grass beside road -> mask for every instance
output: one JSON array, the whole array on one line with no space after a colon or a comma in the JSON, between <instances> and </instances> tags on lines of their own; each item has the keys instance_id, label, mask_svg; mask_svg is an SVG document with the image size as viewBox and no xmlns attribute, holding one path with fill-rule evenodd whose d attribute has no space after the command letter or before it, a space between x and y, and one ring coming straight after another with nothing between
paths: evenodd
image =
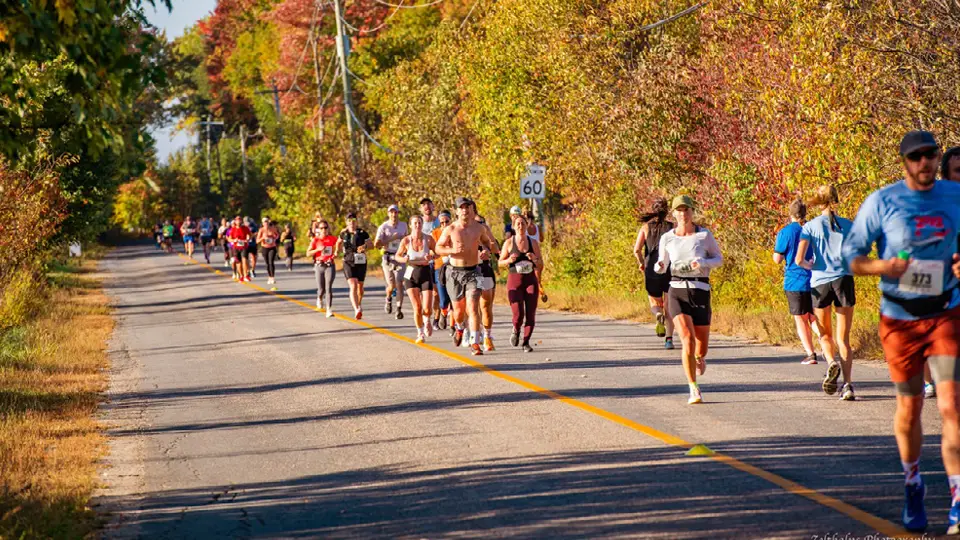
<instances>
[{"instance_id":1,"label":"grass beside road","mask_svg":"<svg viewBox=\"0 0 960 540\"><path fill-rule=\"evenodd\" d=\"M48 274L48 282L34 285L27 293L38 296L28 300L36 304L30 316L23 323L0 331L0 538L78 538L93 534L98 520L88 503L97 481L97 461L105 449L105 438L94 416L106 381L106 343L113 327L107 300L97 280L91 277L97 263L88 258L80 262L56 263Z\"/></svg>"}]
</instances>

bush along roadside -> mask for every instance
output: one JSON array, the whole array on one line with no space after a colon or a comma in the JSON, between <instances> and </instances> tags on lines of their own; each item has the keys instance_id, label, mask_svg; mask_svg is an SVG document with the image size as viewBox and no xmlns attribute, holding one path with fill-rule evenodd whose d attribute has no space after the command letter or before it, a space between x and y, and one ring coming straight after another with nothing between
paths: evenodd
<instances>
[{"instance_id":1,"label":"bush along roadside","mask_svg":"<svg viewBox=\"0 0 960 540\"><path fill-rule=\"evenodd\" d=\"M14 274L0 299L0 418L0 538L77 538L89 536L97 527L97 516L87 504L96 485L97 461L105 449L105 438L94 416L106 381L106 342L113 328L107 299L94 275L96 251L80 260L52 262L45 266L21 267Z\"/></svg>"}]
</instances>

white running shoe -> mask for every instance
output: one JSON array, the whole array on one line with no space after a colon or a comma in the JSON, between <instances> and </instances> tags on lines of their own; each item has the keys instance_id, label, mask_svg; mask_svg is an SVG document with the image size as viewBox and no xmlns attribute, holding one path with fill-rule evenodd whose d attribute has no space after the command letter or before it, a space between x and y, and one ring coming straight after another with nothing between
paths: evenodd
<instances>
[{"instance_id":1,"label":"white running shoe","mask_svg":"<svg viewBox=\"0 0 960 540\"><path fill-rule=\"evenodd\" d=\"M326 317L328 318L330 318L334 317L334 313L331 308L330 310L329 307L326 311Z\"/></svg>"},{"instance_id":2,"label":"white running shoe","mask_svg":"<svg viewBox=\"0 0 960 540\"><path fill-rule=\"evenodd\" d=\"M318 309L322 309L322 303L320 298L317 298L316 303L316 308Z\"/></svg>"}]
</instances>

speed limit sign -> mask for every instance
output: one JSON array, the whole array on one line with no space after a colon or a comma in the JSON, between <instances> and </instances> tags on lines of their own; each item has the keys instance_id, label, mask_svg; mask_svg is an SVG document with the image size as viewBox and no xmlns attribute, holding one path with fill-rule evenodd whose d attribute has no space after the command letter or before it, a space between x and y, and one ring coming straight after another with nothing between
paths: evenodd
<instances>
[{"instance_id":1,"label":"speed limit sign","mask_svg":"<svg viewBox=\"0 0 960 540\"><path fill-rule=\"evenodd\" d=\"M537 165L528 165L525 173L520 180L520 197L526 199L544 199L546 190L545 179L546 166Z\"/></svg>"}]
</instances>

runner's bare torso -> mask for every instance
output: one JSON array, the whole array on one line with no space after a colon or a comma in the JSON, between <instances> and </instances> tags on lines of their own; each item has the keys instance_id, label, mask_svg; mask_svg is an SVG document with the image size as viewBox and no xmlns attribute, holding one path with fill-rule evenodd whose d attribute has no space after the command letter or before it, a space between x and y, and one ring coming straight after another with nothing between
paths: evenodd
<instances>
[{"instance_id":1,"label":"runner's bare torso","mask_svg":"<svg viewBox=\"0 0 960 540\"><path fill-rule=\"evenodd\" d=\"M489 228L475 221L471 216L468 220L459 219L446 228L441 235L437 248L437 253L441 255L448 255L450 259L450 264L455 267L472 267L479 264L480 256L479 245L489 246L494 245Z\"/></svg>"}]
</instances>

